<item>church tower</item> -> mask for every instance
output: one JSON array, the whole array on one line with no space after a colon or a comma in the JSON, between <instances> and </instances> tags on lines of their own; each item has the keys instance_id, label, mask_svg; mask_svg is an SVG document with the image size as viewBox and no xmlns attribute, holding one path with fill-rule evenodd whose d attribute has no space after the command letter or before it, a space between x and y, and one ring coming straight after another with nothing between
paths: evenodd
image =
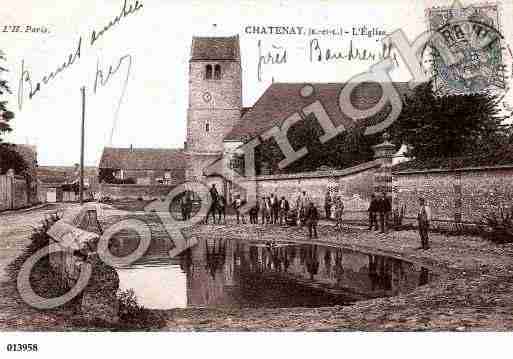
<instances>
[{"instance_id":1,"label":"church tower","mask_svg":"<svg viewBox=\"0 0 513 359\"><path fill-rule=\"evenodd\" d=\"M191 54L189 65L189 105L188 109L186 150L189 156L189 162L186 173L187 180L204 180L203 171L208 165L223 155L223 139L240 119L242 102L242 83L239 39L238 35L231 37L194 37L192 41Z\"/></svg>"}]
</instances>

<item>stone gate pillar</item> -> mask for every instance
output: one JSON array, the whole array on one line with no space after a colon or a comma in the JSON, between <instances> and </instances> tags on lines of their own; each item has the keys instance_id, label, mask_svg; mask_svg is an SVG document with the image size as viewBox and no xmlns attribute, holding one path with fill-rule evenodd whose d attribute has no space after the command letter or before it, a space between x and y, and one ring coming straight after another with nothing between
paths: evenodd
<instances>
[{"instance_id":1,"label":"stone gate pillar","mask_svg":"<svg viewBox=\"0 0 513 359\"><path fill-rule=\"evenodd\" d=\"M374 192L381 193L385 193L388 197L393 199L392 186L392 160L394 155L396 151L393 143L389 142L390 137L387 133L383 133L383 142L374 146L373 145L374 154L374 158L380 162L381 166L376 169L374 181Z\"/></svg>"}]
</instances>

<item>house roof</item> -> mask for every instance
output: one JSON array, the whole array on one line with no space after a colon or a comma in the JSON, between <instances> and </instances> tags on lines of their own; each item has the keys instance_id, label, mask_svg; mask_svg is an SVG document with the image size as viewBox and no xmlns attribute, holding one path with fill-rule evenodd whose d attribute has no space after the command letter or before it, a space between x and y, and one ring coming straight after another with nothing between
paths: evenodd
<instances>
[{"instance_id":1,"label":"house roof","mask_svg":"<svg viewBox=\"0 0 513 359\"><path fill-rule=\"evenodd\" d=\"M39 166L37 169L37 176L38 180L42 183L58 184L71 183L77 180L79 175L78 168L74 166ZM96 167L86 166L84 168L84 177L94 177L98 175L98 170Z\"/></svg>"},{"instance_id":2,"label":"house roof","mask_svg":"<svg viewBox=\"0 0 513 359\"><path fill-rule=\"evenodd\" d=\"M513 166L513 145L507 145L492 154L484 155L466 156L458 157L419 159L415 159L397 164L391 169L395 172L411 172L437 170L451 170L468 168L487 167Z\"/></svg>"},{"instance_id":3,"label":"house roof","mask_svg":"<svg viewBox=\"0 0 513 359\"><path fill-rule=\"evenodd\" d=\"M123 169L128 170L162 170L185 169L187 156L183 149L140 148L119 148L105 147L100 161L99 168Z\"/></svg>"},{"instance_id":4,"label":"house roof","mask_svg":"<svg viewBox=\"0 0 513 359\"><path fill-rule=\"evenodd\" d=\"M246 141L261 134L274 126L280 126L289 116L315 101L320 100L328 114L336 126L343 123L347 129L354 121L341 111L339 104L339 94L347 83L319 83L315 84L301 83L273 83L257 101L253 107L248 110L225 138L228 141ZM367 109L379 102L382 93L381 86L375 83L363 82L354 89L351 95L351 103L360 110ZM365 121L370 125L380 122L387 113L388 106L384 106L384 110ZM402 96L410 92L407 82L395 82L394 85ZM306 85L312 85L314 94L306 98L300 95L300 91Z\"/></svg>"},{"instance_id":5,"label":"house roof","mask_svg":"<svg viewBox=\"0 0 513 359\"><path fill-rule=\"evenodd\" d=\"M191 51L191 61L212 60L239 60L240 56L239 39L237 35L232 37L193 37Z\"/></svg>"}]
</instances>

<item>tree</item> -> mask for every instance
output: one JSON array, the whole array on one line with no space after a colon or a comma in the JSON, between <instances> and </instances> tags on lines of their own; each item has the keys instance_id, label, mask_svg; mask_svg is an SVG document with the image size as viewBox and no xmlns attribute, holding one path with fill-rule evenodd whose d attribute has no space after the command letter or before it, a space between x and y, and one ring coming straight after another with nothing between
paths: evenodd
<instances>
[{"instance_id":1,"label":"tree","mask_svg":"<svg viewBox=\"0 0 513 359\"><path fill-rule=\"evenodd\" d=\"M322 167L329 167L335 169L347 168L373 159L374 153L372 146L378 143L382 142L381 133L376 135L368 136L363 135L363 128L355 128L340 134L334 138L322 144L319 139L324 133L316 119L312 118L307 118L289 129L288 138L295 151L304 146L308 149L308 153L279 172L278 164L284 157L282 153L274 139L270 139L258 146L255 151L255 160L257 167L257 174L261 174L261 168L263 164L267 164L273 173L281 172L286 173L292 173L314 171Z\"/></svg>"},{"instance_id":2,"label":"tree","mask_svg":"<svg viewBox=\"0 0 513 359\"><path fill-rule=\"evenodd\" d=\"M26 172L28 167L23 158L14 148L14 145L3 143L1 135L13 131L10 125L10 121L14 118L14 114L10 111L7 110L7 101L0 100L0 174L5 174L10 169L14 169L15 173L28 175ZM11 91L7 81L2 78L3 74L9 70L2 66L0 62L0 96L11 93ZM0 61L4 61L6 60L4 52L0 49Z\"/></svg>"},{"instance_id":3,"label":"tree","mask_svg":"<svg viewBox=\"0 0 513 359\"><path fill-rule=\"evenodd\" d=\"M14 118L14 114L10 111L7 110L7 101L0 101L0 144L2 141L1 135L12 131L9 122ZM8 71L6 68L0 65L0 97L6 94L11 94L11 91L7 81L2 78L3 73ZM4 52L0 49L0 61L4 61L6 60Z\"/></svg>"},{"instance_id":4,"label":"tree","mask_svg":"<svg viewBox=\"0 0 513 359\"><path fill-rule=\"evenodd\" d=\"M27 172L28 167L25 161L21 155L14 149L15 145L3 143L0 143L0 174L5 174L9 169L13 169L16 174L23 175L28 175Z\"/></svg>"},{"instance_id":5,"label":"tree","mask_svg":"<svg viewBox=\"0 0 513 359\"><path fill-rule=\"evenodd\" d=\"M506 126L501 125L505 117L500 115L500 100L497 96L490 94L480 94L449 96L434 96L431 83L425 83L417 87L410 96L406 97L401 115L392 126L391 130L392 138L395 143L408 145L407 156L419 159L437 157L455 157L490 153L508 142L508 131Z\"/></svg>"}]
</instances>

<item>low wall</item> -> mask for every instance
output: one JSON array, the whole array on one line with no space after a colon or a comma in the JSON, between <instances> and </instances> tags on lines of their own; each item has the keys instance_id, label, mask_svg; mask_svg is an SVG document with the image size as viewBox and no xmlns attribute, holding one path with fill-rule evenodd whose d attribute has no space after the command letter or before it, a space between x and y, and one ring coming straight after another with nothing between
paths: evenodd
<instances>
[{"instance_id":1,"label":"low wall","mask_svg":"<svg viewBox=\"0 0 513 359\"><path fill-rule=\"evenodd\" d=\"M290 201L292 206L295 206L295 202L300 191L306 191L308 196L323 213L324 203L327 189L337 192L342 196L345 208L345 212L351 211L358 212L366 211L369 203L370 197L373 192L375 173L376 168L380 167L380 161L371 161L363 164L342 170L320 171L281 175L256 176L257 184L257 196L268 196L273 193L280 197L284 196Z\"/></svg>"},{"instance_id":2,"label":"low wall","mask_svg":"<svg viewBox=\"0 0 513 359\"><path fill-rule=\"evenodd\" d=\"M431 208L433 220L477 223L487 214L498 211L499 207L511 207L513 203L513 166L497 166L495 167L484 167L464 168L449 170L443 170L437 169L399 172L394 172L393 177L394 199L394 206L406 206L406 217L412 218L416 216L418 208L418 197L424 197Z\"/></svg>"},{"instance_id":3,"label":"low wall","mask_svg":"<svg viewBox=\"0 0 513 359\"><path fill-rule=\"evenodd\" d=\"M149 200L164 197L176 186L162 185L149 185L127 184L120 185L114 184L100 184L98 196L107 196L113 199L130 198L136 199L141 198L145 200Z\"/></svg>"}]
</instances>

